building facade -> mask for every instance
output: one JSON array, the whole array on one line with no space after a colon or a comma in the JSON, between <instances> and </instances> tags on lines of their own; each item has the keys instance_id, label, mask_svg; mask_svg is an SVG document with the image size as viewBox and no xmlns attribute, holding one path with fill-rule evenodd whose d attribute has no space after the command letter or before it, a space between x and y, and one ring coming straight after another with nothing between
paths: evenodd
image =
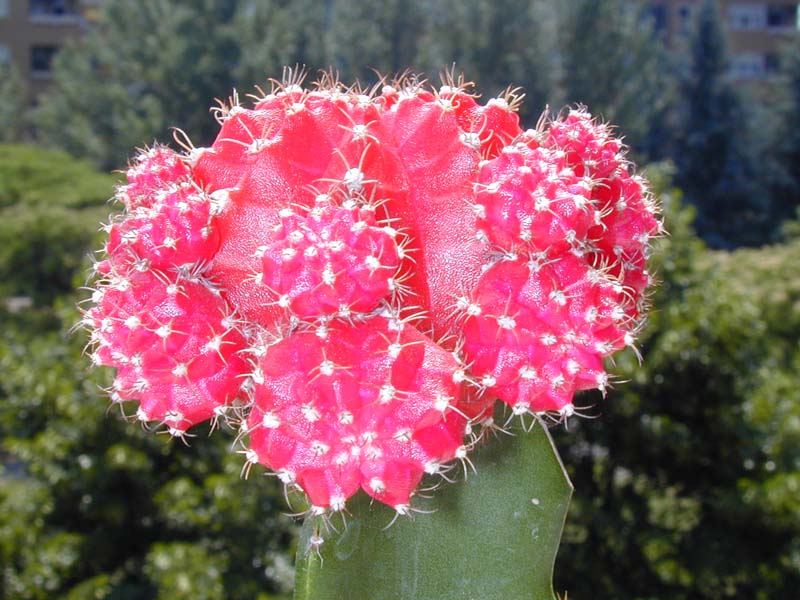
<instances>
[{"instance_id":1,"label":"building facade","mask_svg":"<svg viewBox=\"0 0 800 600\"><path fill-rule=\"evenodd\" d=\"M51 69L53 56L67 39L82 35L101 0L0 0L0 61L13 65L27 83L32 100L47 89L52 75ZM788 41L797 34L800 17L797 3L784 0L749 1L735 0L717 0L724 28L727 33L732 78L743 81L766 81L778 70L780 52ZM675 53L684 50L694 25L696 13L705 0L649 0L650 9L656 28L663 33L666 43Z\"/></svg>"},{"instance_id":2,"label":"building facade","mask_svg":"<svg viewBox=\"0 0 800 600\"><path fill-rule=\"evenodd\" d=\"M798 34L800 15L797 2L774 0L761 1L717 0L720 15L727 38L730 61L730 74L737 81L766 81L778 71L780 54L791 39ZM652 0L651 9L656 28L663 32L671 50L680 51L685 48L695 22L696 13L706 0Z\"/></svg>"},{"instance_id":3,"label":"building facade","mask_svg":"<svg viewBox=\"0 0 800 600\"><path fill-rule=\"evenodd\" d=\"M35 100L37 96L47 90L52 76L52 61L55 54L66 41L82 34L86 26L86 19L96 3L86 0L0 0L0 62L12 65L27 83L31 99Z\"/></svg>"}]
</instances>

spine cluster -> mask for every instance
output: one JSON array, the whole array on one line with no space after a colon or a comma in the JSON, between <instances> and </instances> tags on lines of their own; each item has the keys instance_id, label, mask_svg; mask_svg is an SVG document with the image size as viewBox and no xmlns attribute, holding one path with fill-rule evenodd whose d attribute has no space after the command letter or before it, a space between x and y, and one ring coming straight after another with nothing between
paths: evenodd
<instances>
[{"instance_id":1,"label":"spine cluster","mask_svg":"<svg viewBox=\"0 0 800 600\"><path fill-rule=\"evenodd\" d=\"M630 165L624 160L621 143L584 111L574 110L539 131L527 131L497 157L484 163L479 171L474 206L479 237L496 252L494 260L484 265L485 272L471 294L461 297L458 307L463 326L464 352L480 385L490 394L511 405L515 413L554 411L569 417L575 410L571 400L577 390L606 389L610 380L601 360L626 346L631 346L644 306L644 290L652 281L645 267L650 238L660 230L655 201L646 190L643 179L631 174Z\"/></svg>"}]
</instances>

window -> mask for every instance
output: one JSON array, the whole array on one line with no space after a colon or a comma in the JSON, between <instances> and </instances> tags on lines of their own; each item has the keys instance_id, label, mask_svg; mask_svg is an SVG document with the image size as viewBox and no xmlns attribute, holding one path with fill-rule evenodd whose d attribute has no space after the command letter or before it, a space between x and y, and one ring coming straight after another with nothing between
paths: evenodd
<instances>
[{"instance_id":1,"label":"window","mask_svg":"<svg viewBox=\"0 0 800 600\"><path fill-rule=\"evenodd\" d=\"M29 14L33 17L56 17L56 18L77 16L76 0L29 0Z\"/></svg>"},{"instance_id":2,"label":"window","mask_svg":"<svg viewBox=\"0 0 800 600\"><path fill-rule=\"evenodd\" d=\"M770 52L765 55L764 65L765 69L765 73L769 75L773 75L779 73L781 64L780 57L776 52Z\"/></svg>"},{"instance_id":3,"label":"window","mask_svg":"<svg viewBox=\"0 0 800 600\"><path fill-rule=\"evenodd\" d=\"M9 47L6 44L0 43L0 66L4 66L10 64L11 56Z\"/></svg>"},{"instance_id":4,"label":"window","mask_svg":"<svg viewBox=\"0 0 800 600\"><path fill-rule=\"evenodd\" d=\"M729 25L732 30L761 30L766 28L767 18L767 6L759 4L742 4L732 4L729 8L728 13Z\"/></svg>"},{"instance_id":5,"label":"window","mask_svg":"<svg viewBox=\"0 0 800 600\"><path fill-rule=\"evenodd\" d=\"M692 29L693 24L692 19L693 15L691 5L683 4L678 7L678 18L679 16L678 28L681 33L689 33Z\"/></svg>"},{"instance_id":6,"label":"window","mask_svg":"<svg viewBox=\"0 0 800 600\"><path fill-rule=\"evenodd\" d=\"M46 76L50 74L52 70L52 60L58 49L56 46L33 46L31 49L31 72L33 75Z\"/></svg>"},{"instance_id":7,"label":"window","mask_svg":"<svg viewBox=\"0 0 800 600\"><path fill-rule=\"evenodd\" d=\"M763 54L755 52L745 52L734 55L732 60L730 70L732 77L736 79L756 79L764 77L766 73L766 60Z\"/></svg>"},{"instance_id":8,"label":"window","mask_svg":"<svg viewBox=\"0 0 800 600\"><path fill-rule=\"evenodd\" d=\"M0 19L5 18L9 16L9 1L7 0L0 0Z\"/></svg>"},{"instance_id":9,"label":"window","mask_svg":"<svg viewBox=\"0 0 800 600\"><path fill-rule=\"evenodd\" d=\"M797 5L769 5L767 9L767 24L770 29L785 29L796 28L797 22Z\"/></svg>"},{"instance_id":10,"label":"window","mask_svg":"<svg viewBox=\"0 0 800 600\"><path fill-rule=\"evenodd\" d=\"M667 27L667 16L666 7L663 5L654 5L649 8L649 16L652 20L653 28L656 31L664 31Z\"/></svg>"}]
</instances>

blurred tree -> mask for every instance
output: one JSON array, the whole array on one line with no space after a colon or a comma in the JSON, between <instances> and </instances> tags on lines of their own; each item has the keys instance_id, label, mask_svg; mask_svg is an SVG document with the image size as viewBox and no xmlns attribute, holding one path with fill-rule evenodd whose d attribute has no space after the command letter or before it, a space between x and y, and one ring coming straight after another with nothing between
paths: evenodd
<instances>
[{"instance_id":1,"label":"blurred tree","mask_svg":"<svg viewBox=\"0 0 800 600\"><path fill-rule=\"evenodd\" d=\"M366 86L378 81L378 74L391 76L412 67L417 50L422 18L419 0L404 2L393 0L381 3L367 3L348 0L304 0L296 2L270 0L265 2L242 2L236 24L242 51L237 77L242 82L263 80L265 76L278 77L284 66L304 65L313 77L320 71L334 70L346 85L358 79Z\"/></svg>"},{"instance_id":2,"label":"blurred tree","mask_svg":"<svg viewBox=\"0 0 800 600\"><path fill-rule=\"evenodd\" d=\"M279 77L283 66L305 65L313 76L319 69L336 71L345 83L358 79L367 85L378 80L375 71L390 76L411 68L436 82L441 71L452 68L479 83L480 93L496 95L509 85L520 86L528 97L521 117L531 126L547 104L560 106L564 100L588 103L593 111L623 127L642 155L660 156L664 146L648 137L646 128L662 126L671 94L660 45L653 37L649 22L625 0L603 3L585 0L565 8L552 0L489 2L483 0L430 2L426 1L367 3L344 0L189 1L149 0L142 2L103 3L100 21L81 43L68 46L55 60L55 89L35 114L40 140L90 158L102 167L121 166L133 147L167 138L170 125L183 128L198 145L208 144L217 126L206 112L215 97L225 97L236 84L246 93L269 77Z\"/></svg>"},{"instance_id":3,"label":"blurred tree","mask_svg":"<svg viewBox=\"0 0 800 600\"><path fill-rule=\"evenodd\" d=\"M709 253L689 229L693 210L680 208L677 193L666 194L670 235L658 253L663 284L654 298L655 309L641 341L642 367L631 353L617 361L616 370L625 382L602 403L602 419L571 422L569 432L556 434L576 489L556 572L558 587L577 597L706 599L731 597L764 599L792 597L800 582L800 393L795 382L800 360L800 243L731 253Z\"/></svg>"},{"instance_id":4,"label":"blurred tree","mask_svg":"<svg viewBox=\"0 0 800 600\"><path fill-rule=\"evenodd\" d=\"M40 142L61 147L75 155L88 157L103 168L118 167L124 164L132 148L152 142L154 138L167 139L172 126L181 128L200 144L209 142L218 128L207 112L215 97L226 95L233 85L232 74L239 57L239 49L231 23L239 3L226 0L148 0L136 2L127 1L101 3L99 22L91 28L83 40L67 45L56 57L54 63L54 86L35 115Z\"/></svg>"},{"instance_id":5,"label":"blurred tree","mask_svg":"<svg viewBox=\"0 0 800 600\"><path fill-rule=\"evenodd\" d=\"M420 0L385 0L379 3L363 2L356 0L328 0L324 3L329 7L329 27L326 31L330 66L340 74L343 82L350 82L359 79L364 85L377 81L376 72L391 77L408 69L417 70L415 62L420 39L427 26L425 8Z\"/></svg>"},{"instance_id":6,"label":"blurred tree","mask_svg":"<svg viewBox=\"0 0 800 600\"><path fill-rule=\"evenodd\" d=\"M515 0L504 2L444 0L424 3L425 32L421 40L418 61L420 66L431 76L455 63L456 73L464 72L468 79L478 83L480 91L489 97L499 94L509 85L519 86L526 95L523 118L535 120L548 102L558 102L558 94L554 89L557 73L557 54L556 39L557 13L553 2L538 0L533 2Z\"/></svg>"},{"instance_id":7,"label":"blurred tree","mask_svg":"<svg viewBox=\"0 0 800 600\"><path fill-rule=\"evenodd\" d=\"M84 263L85 254L98 234L100 221L106 218L110 209L105 205L112 194L116 177L96 172L87 162L76 161L64 153L17 144L0 145L0 296L30 296L36 303L48 304L57 296L72 291L73 279Z\"/></svg>"},{"instance_id":8,"label":"blurred tree","mask_svg":"<svg viewBox=\"0 0 800 600\"><path fill-rule=\"evenodd\" d=\"M19 74L13 66L4 62L0 61L0 143L21 141L23 137L27 132L26 122L27 102L27 92Z\"/></svg>"},{"instance_id":9,"label":"blurred tree","mask_svg":"<svg viewBox=\"0 0 800 600\"><path fill-rule=\"evenodd\" d=\"M775 214L776 219L800 219L800 38L786 47L782 56L781 71L783 82L778 98L775 123L772 136L778 160L785 176L775 188L776 201Z\"/></svg>"},{"instance_id":10,"label":"blurred tree","mask_svg":"<svg viewBox=\"0 0 800 600\"><path fill-rule=\"evenodd\" d=\"M223 431L206 440L208 428L199 430L191 448L164 436L158 436L103 410L108 400L100 397L96 386L111 382L101 371L87 376L81 338L65 339L63 328L79 318L73 310L56 314L0 314L4 334L0 347L0 440L0 565L0 599L97 598L122 599L146 598L265 599L291 586L291 561L287 556L293 527L290 519L279 514L286 506L277 481L254 477L247 481L240 478L242 459L230 450L232 436Z\"/></svg>"},{"instance_id":11,"label":"blurred tree","mask_svg":"<svg viewBox=\"0 0 800 600\"><path fill-rule=\"evenodd\" d=\"M691 41L690 66L680 88L682 103L678 120L674 159L677 166L676 183L686 193L686 198L698 207L697 232L711 245L717 247L762 243L774 224L770 223L771 210L769 191L764 181L766 149L761 145L766 141L758 137L742 97L729 79L725 41L715 1L706 1L698 12L696 28Z\"/></svg>"},{"instance_id":12,"label":"blurred tree","mask_svg":"<svg viewBox=\"0 0 800 600\"><path fill-rule=\"evenodd\" d=\"M322 2L315 0L241 0L234 22L237 39L241 49L239 61L235 71L237 83L247 90L256 84L262 85L267 78L279 78L284 67L306 66L311 73L329 67L325 31L330 25L330 13L333 0Z\"/></svg>"},{"instance_id":13,"label":"blurred tree","mask_svg":"<svg viewBox=\"0 0 800 600\"><path fill-rule=\"evenodd\" d=\"M106 399L97 386L109 386L111 379L105 371L86 372L88 362L81 350L87 339L81 334L68 336L67 329L80 320L71 283L88 264L83 257L93 248L99 215L107 215L106 199L112 195L115 177L95 172L86 164L60 153L18 145L0 145L0 366L0 598L11 600L44 599L224 598L265 600L291 587L291 560L287 554L294 535L292 521L278 512L286 508L279 483L263 478L240 479L242 459L231 451L231 432L220 432L206 440L208 428L197 431L198 441L190 448L108 414ZM4 296L8 293L30 293L38 302L30 309L10 311Z\"/></svg>"},{"instance_id":14,"label":"blurred tree","mask_svg":"<svg viewBox=\"0 0 800 600\"><path fill-rule=\"evenodd\" d=\"M559 49L562 63L559 81L565 102L585 104L592 113L619 127L624 134L626 141L635 151L639 158L662 159L667 156L664 131L675 95L674 80L663 43L656 34L646 8L629 0L579 0L562 4L562 22L559 28Z\"/></svg>"}]
</instances>

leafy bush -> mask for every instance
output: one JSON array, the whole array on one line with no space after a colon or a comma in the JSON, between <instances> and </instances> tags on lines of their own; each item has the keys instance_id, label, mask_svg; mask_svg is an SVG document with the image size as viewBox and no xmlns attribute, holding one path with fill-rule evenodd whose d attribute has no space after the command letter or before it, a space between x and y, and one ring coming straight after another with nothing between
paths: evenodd
<instances>
[{"instance_id":1,"label":"leafy bush","mask_svg":"<svg viewBox=\"0 0 800 600\"><path fill-rule=\"evenodd\" d=\"M788 598L800 583L800 390L797 385L800 357L800 242L730 253L706 251L689 229L692 216L673 193L667 197L669 239L665 239L659 274L665 282L654 299L655 311L642 339L643 368L632 353L617 363L621 380L629 380L601 404L602 418L595 422L583 420L559 437L576 490L556 573L560 587L579 597L672 598Z\"/></svg>"},{"instance_id":2,"label":"leafy bush","mask_svg":"<svg viewBox=\"0 0 800 600\"><path fill-rule=\"evenodd\" d=\"M642 339L643 369L632 352L617 362L620 379L630 379L601 403L602 420L572 420L569 431L556 433L577 490L556 570L557 588L579 598L789 598L800 582L800 390L797 384L800 358L800 238L779 246L729 253L708 251L691 231L692 209L682 207L677 192L665 194L671 237L664 240L657 271L663 283L654 300L655 310ZM265 598L288 590L294 530L276 481L239 478L242 460L229 452L231 434L200 440L191 448L138 429L108 411L96 387L110 383L107 372L87 373L80 336L69 337L65 330L78 319L68 290L91 238L114 181L58 154L21 146L0 146L0 284L3 293L29 293L47 303L11 316L0 307L0 583L0 599L148 597ZM665 189L667 178L655 171L650 175ZM5 249L20 246L29 254L9 254ZM47 235L23 227L38 222ZM585 396L585 403L599 403L600 398Z\"/></svg>"},{"instance_id":3,"label":"leafy bush","mask_svg":"<svg viewBox=\"0 0 800 600\"><path fill-rule=\"evenodd\" d=\"M18 71L11 65L3 61L0 65L0 142L19 141L26 132L26 115L27 93L24 82Z\"/></svg>"},{"instance_id":4,"label":"leafy bush","mask_svg":"<svg viewBox=\"0 0 800 600\"><path fill-rule=\"evenodd\" d=\"M113 598L172 597L250 599L286 589L291 561L285 556L293 537L292 521L278 512L286 507L278 482L267 479L240 480L241 459L230 451L231 434L200 440L189 449L179 442L144 431L109 412L96 386L109 384L105 372L86 374L86 359L81 354L82 339L67 339L62 326L42 329L56 317L33 313L0 320L4 333L0 348L0 457L4 466L0 479L0 598L33 599L59 596ZM56 315L66 327L79 317L73 310Z\"/></svg>"},{"instance_id":5,"label":"leafy bush","mask_svg":"<svg viewBox=\"0 0 800 600\"><path fill-rule=\"evenodd\" d=\"M286 589L290 562L284 554L292 541L293 524L276 510L284 506L279 487L266 480L245 482L239 479L240 461L227 449L231 436L220 436L189 449L124 422L118 415L110 415L98 387L111 383L105 372L87 373L87 360L82 354L83 336L70 336L66 331L81 317L74 308L73 283L87 267L86 252L94 245L99 220L111 210L105 206L116 180L60 153L18 145L0 147L0 294L28 294L37 301L31 309L9 315L0 305L0 326L4 333L0 346L0 461L0 598L31 599L62 597L73 599L162 597L225 598L266 598L268 593Z\"/></svg>"},{"instance_id":6,"label":"leafy bush","mask_svg":"<svg viewBox=\"0 0 800 600\"><path fill-rule=\"evenodd\" d=\"M112 195L116 178L96 171L87 163L73 159L65 154L22 145L0 145L0 295L30 295L37 303L49 303L58 295L69 291L98 230L100 221L108 216L110 209L104 205Z\"/></svg>"}]
</instances>

